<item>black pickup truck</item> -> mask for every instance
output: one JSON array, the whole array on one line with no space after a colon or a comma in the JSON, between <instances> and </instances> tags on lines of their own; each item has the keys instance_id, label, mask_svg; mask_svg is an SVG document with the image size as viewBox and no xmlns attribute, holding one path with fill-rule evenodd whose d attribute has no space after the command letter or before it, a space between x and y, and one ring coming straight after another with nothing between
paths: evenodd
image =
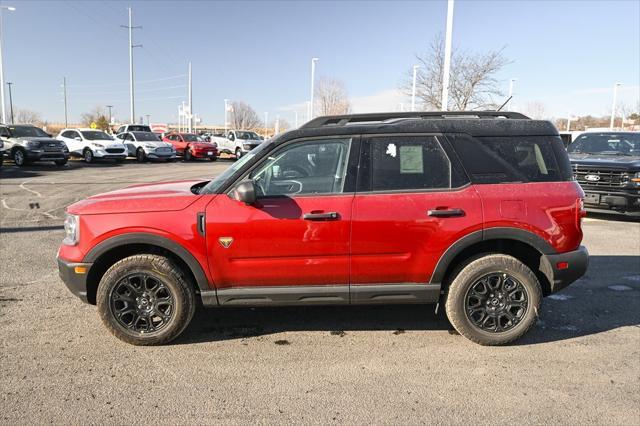
<instances>
[{"instance_id":1,"label":"black pickup truck","mask_svg":"<svg viewBox=\"0 0 640 426\"><path fill-rule=\"evenodd\" d=\"M588 210L624 213L628 215L640 216L640 132L590 132L579 135L568 148L569 155L575 177L585 192L585 206Z\"/></svg>"}]
</instances>

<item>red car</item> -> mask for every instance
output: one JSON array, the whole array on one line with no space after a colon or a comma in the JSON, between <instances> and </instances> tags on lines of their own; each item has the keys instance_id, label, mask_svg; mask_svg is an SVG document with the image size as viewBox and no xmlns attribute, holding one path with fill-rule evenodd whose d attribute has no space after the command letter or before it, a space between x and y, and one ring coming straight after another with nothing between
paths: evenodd
<instances>
[{"instance_id":1,"label":"red car","mask_svg":"<svg viewBox=\"0 0 640 426\"><path fill-rule=\"evenodd\" d=\"M178 155L182 155L185 160L189 161L195 158L207 158L212 161L216 161L218 156L218 151L217 144L204 141L200 139L197 135L189 133L171 133L166 135L162 140L172 144Z\"/></svg>"},{"instance_id":2,"label":"red car","mask_svg":"<svg viewBox=\"0 0 640 426\"><path fill-rule=\"evenodd\" d=\"M542 297L562 289L586 273L588 254L582 245L583 191L573 178L569 161L556 128L550 122L531 120L521 114L492 112L424 113L362 114L319 118L259 146L211 181L180 181L139 185L87 198L68 207L65 223L66 236L58 254L59 272L67 287L84 301L96 305L104 323L113 334L128 343L144 345L167 343L182 333L192 318L198 298L204 306L252 306L412 303L442 303L453 326L464 336L483 345L506 344L524 335L536 322Z\"/></svg>"}]
</instances>

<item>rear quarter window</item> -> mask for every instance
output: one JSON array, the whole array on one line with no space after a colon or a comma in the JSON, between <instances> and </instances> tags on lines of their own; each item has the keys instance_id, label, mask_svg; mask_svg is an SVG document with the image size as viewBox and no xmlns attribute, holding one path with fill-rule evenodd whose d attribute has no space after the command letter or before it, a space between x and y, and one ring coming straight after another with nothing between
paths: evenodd
<instances>
[{"instance_id":1,"label":"rear quarter window","mask_svg":"<svg viewBox=\"0 0 640 426\"><path fill-rule=\"evenodd\" d=\"M468 135L447 135L449 140L460 158L472 182L485 184L515 182L543 182L568 181L573 179L570 163L562 142L559 136L520 136L498 137L472 137Z\"/></svg>"}]
</instances>

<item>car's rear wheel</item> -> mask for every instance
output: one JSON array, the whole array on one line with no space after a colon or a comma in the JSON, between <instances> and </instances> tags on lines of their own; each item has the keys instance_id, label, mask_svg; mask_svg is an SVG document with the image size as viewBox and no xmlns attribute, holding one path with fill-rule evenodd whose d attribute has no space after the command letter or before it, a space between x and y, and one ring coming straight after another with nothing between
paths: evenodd
<instances>
[{"instance_id":1,"label":"car's rear wheel","mask_svg":"<svg viewBox=\"0 0 640 426\"><path fill-rule=\"evenodd\" d=\"M446 302L446 313L453 326L460 334L481 345L500 345L509 343L523 336L535 325L542 296L541 286L536 276L528 266L511 256L499 254L492 254L473 259L458 268L449 287Z\"/></svg>"},{"instance_id":2,"label":"car's rear wheel","mask_svg":"<svg viewBox=\"0 0 640 426\"><path fill-rule=\"evenodd\" d=\"M167 343L179 336L187 327L193 316L195 309L195 292L192 285L186 280L184 272L171 260L160 255L142 254L128 257L119 261L109 268L100 281L97 294L97 305L102 321L112 334L121 340L134 345L157 345Z\"/></svg>"},{"instance_id":3,"label":"car's rear wheel","mask_svg":"<svg viewBox=\"0 0 640 426\"><path fill-rule=\"evenodd\" d=\"M136 158L138 162L142 163L146 161L146 154L142 148L138 148L136 152Z\"/></svg>"},{"instance_id":4,"label":"car's rear wheel","mask_svg":"<svg viewBox=\"0 0 640 426\"><path fill-rule=\"evenodd\" d=\"M94 161L94 156L92 150L88 148L85 148L83 152L83 160L87 163L93 163Z\"/></svg>"},{"instance_id":5,"label":"car's rear wheel","mask_svg":"<svg viewBox=\"0 0 640 426\"><path fill-rule=\"evenodd\" d=\"M29 164L29 162L26 153L23 149L19 148L14 151L13 155L13 159L16 165L20 167L23 167Z\"/></svg>"}]
</instances>

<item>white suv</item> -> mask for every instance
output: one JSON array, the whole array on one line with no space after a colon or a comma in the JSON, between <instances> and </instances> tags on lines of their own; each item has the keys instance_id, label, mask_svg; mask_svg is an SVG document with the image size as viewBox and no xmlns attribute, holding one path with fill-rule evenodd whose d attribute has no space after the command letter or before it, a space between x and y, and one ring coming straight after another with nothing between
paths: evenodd
<instances>
[{"instance_id":1,"label":"white suv","mask_svg":"<svg viewBox=\"0 0 640 426\"><path fill-rule=\"evenodd\" d=\"M93 162L97 159L113 159L119 162L125 161L127 154L127 150L125 145L120 141L114 141L110 135L100 130L85 128L79 128L75 129L63 129L56 139L64 142L67 146L71 156L82 157L87 164Z\"/></svg>"},{"instance_id":2,"label":"white suv","mask_svg":"<svg viewBox=\"0 0 640 426\"><path fill-rule=\"evenodd\" d=\"M122 142L127 146L129 156L135 156L139 162L143 162L147 160L159 160L172 161L176 159L176 152L173 146L169 143L161 141L155 133L132 131L118 134L115 139Z\"/></svg>"}]
</instances>

